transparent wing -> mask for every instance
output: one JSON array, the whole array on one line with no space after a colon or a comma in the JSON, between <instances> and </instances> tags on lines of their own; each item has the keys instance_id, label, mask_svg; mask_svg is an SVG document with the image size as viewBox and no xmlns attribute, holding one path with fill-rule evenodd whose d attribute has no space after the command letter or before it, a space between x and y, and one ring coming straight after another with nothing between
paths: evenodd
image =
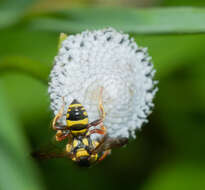
<instances>
[{"instance_id":1,"label":"transparent wing","mask_svg":"<svg viewBox=\"0 0 205 190\"><path fill-rule=\"evenodd\" d=\"M57 143L53 141L53 142L46 145L42 146L38 149L33 151L31 154L32 157L39 160L49 159L56 158L71 157L71 155L70 155L66 152L64 147L66 147L62 145L65 145L61 143Z\"/></svg>"},{"instance_id":2,"label":"transparent wing","mask_svg":"<svg viewBox=\"0 0 205 190\"><path fill-rule=\"evenodd\" d=\"M32 152L31 156L36 159L40 160L49 159L58 158L71 157L67 154L69 153L64 152L60 153L52 152Z\"/></svg>"},{"instance_id":3,"label":"transparent wing","mask_svg":"<svg viewBox=\"0 0 205 190\"><path fill-rule=\"evenodd\" d=\"M110 137L106 135L101 141L99 147L98 147L93 151L98 153L99 152L100 152L110 149L124 146L125 145L128 143L128 138L110 138Z\"/></svg>"}]
</instances>

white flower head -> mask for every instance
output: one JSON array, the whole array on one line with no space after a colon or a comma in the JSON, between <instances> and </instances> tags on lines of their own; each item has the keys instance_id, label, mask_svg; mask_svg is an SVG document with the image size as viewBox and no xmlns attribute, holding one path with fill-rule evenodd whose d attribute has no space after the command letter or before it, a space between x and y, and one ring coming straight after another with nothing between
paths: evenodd
<instances>
[{"instance_id":1,"label":"white flower head","mask_svg":"<svg viewBox=\"0 0 205 190\"><path fill-rule=\"evenodd\" d=\"M140 129L143 123L147 122L147 117L151 112L153 105L153 99L157 90L155 87L156 82L153 79L155 72L151 59L147 52L147 48L138 47L134 40L127 35L110 28L101 30L89 31L85 31L79 34L68 36L62 43L58 54L55 58L55 63L50 75L49 91L51 102L51 108L56 116L63 103L63 96L67 107L64 111L64 115L59 122L64 125L66 124L66 116L67 108L75 98L86 108L88 115L89 123L99 118L98 103L100 90L103 86L103 104L106 114L104 124L107 128L108 135L112 138L124 138L135 137L135 133L136 129Z\"/></svg>"}]
</instances>

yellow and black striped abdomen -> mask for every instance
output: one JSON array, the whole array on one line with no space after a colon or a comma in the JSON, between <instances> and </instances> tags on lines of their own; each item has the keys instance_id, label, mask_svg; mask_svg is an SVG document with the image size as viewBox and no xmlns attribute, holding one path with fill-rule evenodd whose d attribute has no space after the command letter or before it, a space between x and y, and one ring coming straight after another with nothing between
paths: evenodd
<instances>
[{"instance_id":1,"label":"yellow and black striped abdomen","mask_svg":"<svg viewBox=\"0 0 205 190\"><path fill-rule=\"evenodd\" d=\"M68 108L66 118L68 128L70 129L72 134L77 135L85 133L87 130L88 121L88 117L87 113L85 109L77 100L73 100L73 101Z\"/></svg>"}]
</instances>

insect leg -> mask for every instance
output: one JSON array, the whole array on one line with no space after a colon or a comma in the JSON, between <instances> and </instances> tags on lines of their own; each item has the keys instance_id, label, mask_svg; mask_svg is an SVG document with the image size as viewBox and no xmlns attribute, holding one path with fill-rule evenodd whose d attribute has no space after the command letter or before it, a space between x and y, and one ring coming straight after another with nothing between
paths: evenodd
<instances>
[{"instance_id":1,"label":"insect leg","mask_svg":"<svg viewBox=\"0 0 205 190\"><path fill-rule=\"evenodd\" d=\"M105 135L107 132L107 128L102 124L104 123L101 123L100 128L100 129L104 131Z\"/></svg>"},{"instance_id":2,"label":"insect leg","mask_svg":"<svg viewBox=\"0 0 205 190\"><path fill-rule=\"evenodd\" d=\"M105 117L105 113L104 108L102 102L102 96L103 88L102 86L100 90L99 103L100 119L98 119L92 122L88 125L88 128L92 127L96 127L96 126L100 125L100 129L94 129L88 132L87 136L88 136L95 133L102 135L106 135L106 128L103 124L103 121Z\"/></svg>"},{"instance_id":3,"label":"insect leg","mask_svg":"<svg viewBox=\"0 0 205 190\"><path fill-rule=\"evenodd\" d=\"M107 132L107 130L105 126L103 124L102 120L97 120L91 123L91 124L95 122L96 122L95 125L90 125L89 127L100 125L100 129L95 129L97 128L90 130L87 134L87 136L91 136L89 135L96 133L102 135L104 135L105 136Z\"/></svg>"},{"instance_id":4,"label":"insect leg","mask_svg":"<svg viewBox=\"0 0 205 190\"><path fill-rule=\"evenodd\" d=\"M65 152L60 153L52 152L34 152L30 155L34 158L40 160L50 159L61 158L67 157L71 159L73 158L73 155L69 153Z\"/></svg>"},{"instance_id":5,"label":"insect leg","mask_svg":"<svg viewBox=\"0 0 205 190\"><path fill-rule=\"evenodd\" d=\"M105 113L103 105L102 95L103 91L103 87L102 86L100 90L99 101L99 105L100 117L103 121L105 117Z\"/></svg>"},{"instance_id":6,"label":"insect leg","mask_svg":"<svg viewBox=\"0 0 205 190\"><path fill-rule=\"evenodd\" d=\"M109 150L104 151L102 156L99 158L98 162L102 161L103 160L111 153L111 149L107 149Z\"/></svg>"},{"instance_id":7,"label":"insect leg","mask_svg":"<svg viewBox=\"0 0 205 190\"><path fill-rule=\"evenodd\" d=\"M70 134L70 131L68 130L58 130L55 137L56 137L56 141L61 141L67 138L69 138Z\"/></svg>"},{"instance_id":8,"label":"insect leg","mask_svg":"<svg viewBox=\"0 0 205 190\"><path fill-rule=\"evenodd\" d=\"M90 131L89 130L89 135L96 133L101 135L105 135L106 134L104 130L98 129L94 129Z\"/></svg>"},{"instance_id":9,"label":"insect leg","mask_svg":"<svg viewBox=\"0 0 205 190\"><path fill-rule=\"evenodd\" d=\"M101 122L102 124L102 119L98 119L94 121L89 124L88 127L89 128L93 126L98 126Z\"/></svg>"},{"instance_id":10,"label":"insect leg","mask_svg":"<svg viewBox=\"0 0 205 190\"><path fill-rule=\"evenodd\" d=\"M103 122L104 118L105 118L105 114L104 109L102 102L102 96L103 88L102 86L100 90L99 103L99 107L100 115L100 119L98 119L92 122L88 125L88 128L94 126L96 126Z\"/></svg>"},{"instance_id":11,"label":"insect leg","mask_svg":"<svg viewBox=\"0 0 205 190\"><path fill-rule=\"evenodd\" d=\"M57 114L54 118L52 124L52 128L55 130L62 130L66 129L66 126L58 126L56 125L58 120L62 117L65 105L64 96L63 99L63 104L61 108Z\"/></svg>"}]
</instances>

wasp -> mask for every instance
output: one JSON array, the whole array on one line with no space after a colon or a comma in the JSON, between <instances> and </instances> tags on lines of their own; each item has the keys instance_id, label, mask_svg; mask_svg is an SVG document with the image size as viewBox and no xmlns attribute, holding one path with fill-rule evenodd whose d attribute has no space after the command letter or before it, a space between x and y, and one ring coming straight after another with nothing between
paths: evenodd
<instances>
[{"instance_id":1,"label":"wasp","mask_svg":"<svg viewBox=\"0 0 205 190\"><path fill-rule=\"evenodd\" d=\"M128 140L126 138L116 139L109 138L106 127L104 125L105 111L102 102L102 95L103 87L100 91L99 102L99 106L98 104L100 114L100 118L90 123L88 121L88 115L83 105L75 99L72 102L68 107L66 117L66 125L62 125L58 124L58 121L63 115L65 104L64 99L63 102L64 102L61 108L57 114L54 118L52 123L52 127L56 132L55 137L56 141L62 141L68 139L66 146L65 152L62 154L41 154L40 157L49 158L68 157L78 165L81 166L90 166L99 162L106 158L106 156L110 154L112 148L122 146L127 143ZM92 134L99 134L103 137L94 141L91 137ZM90 130L91 127L95 129Z\"/></svg>"},{"instance_id":2,"label":"wasp","mask_svg":"<svg viewBox=\"0 0 205 190\"><path fill-rule=\"evenodd\" d=\"M70 138L79 136L87 136L96 133L103 135L107 134L106 133L106 128L103 123L105 117L105 113L104 108L102 102L102 95L103 89L102 87L100 91L99 102L99 106L100 118L90 123L88 123L88 115L83 105L76 100L77 99L74 99L67 109L66 120L67 125L63 126L56 123L63 115L65 104L64 97L63 100L63 104L60 110L57 114L53 120L52 124L52 128L57 131L56 136L56 141L60 141L70 136ZM89 131L90 126L91 127L101 126L100 127L100 129L94 129Z\"/></svg>"}]
</instances>

